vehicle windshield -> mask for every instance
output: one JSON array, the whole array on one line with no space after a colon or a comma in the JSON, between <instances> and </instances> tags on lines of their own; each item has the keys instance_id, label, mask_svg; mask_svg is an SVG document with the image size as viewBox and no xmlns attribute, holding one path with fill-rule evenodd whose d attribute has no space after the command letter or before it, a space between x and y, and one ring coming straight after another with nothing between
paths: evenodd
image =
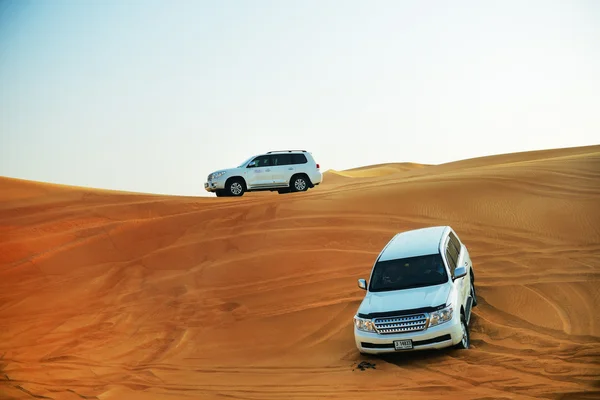
<instances>
[{"instance_id":1,"label":"vehicle windshield","mask_svg":"<svg viewBox=\"0 0 600 400\"><path fill-rule=\"evenodd\" d=\"M251 160L255 158L255 156L253 156L247 159L242 163L238 166L237 167L237 168L241 168L246 167L246 166Z\"/></svg>"},{"instance_id":2,"label":"vehicle windshield","mask_svg":"<svg viewBox=\"0 0 600 400\"><path fill-rule=\"evenodd\" d=\"M382 261L376 263L370 284L369 291L374 292L390 291L430 286L442 284L448 281L448 277L441 254L433 254L415 257Z\"/></svg>"}]
</instances>

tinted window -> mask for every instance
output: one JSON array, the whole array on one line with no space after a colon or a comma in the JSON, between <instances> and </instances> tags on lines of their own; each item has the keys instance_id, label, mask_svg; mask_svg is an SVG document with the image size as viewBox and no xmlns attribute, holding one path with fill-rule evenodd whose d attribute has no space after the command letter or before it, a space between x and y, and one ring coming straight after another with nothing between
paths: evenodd
<instances>
[{"instance_id":1,"label":"tinted window","mask_svg":"<svg viewBox=\"0 0 600 400\"><path fill-rule=\"evenodd\" d=\"M290 154L277 154L271 156L272 158L272 164L273 166L284 165L288 165L292 164L292 155Z\"/></svg>"},{"instance_id":2,"label":"tinted window","mask_svg":"<svg viewBox=\"0 0 600 400\"><path fill-rule=\"evenodd\" d=\"M305 155L303 154L293 153L295 154L291 154L291 159L292 159L291 163L294 164L302 164L307 163L307 159Z\"/></svg>"},{"instance_id":3,"label":"tinted window","mask_svg":"<svg viewBox=\"0 0 600 400\"><path fill-rule=\"evenodd\" d=\"M261 156L255 157L253 161L255 162L255 167L264 167L272 165L270 163L271 158L267 155L265 155Z\"/></svg>"},{"instance_id":4,"label":"tinted window","mask_svg":"<svg viewBox=\"0 0 600 400\"><path fill-rule=\"evenodd\" d=\"M448 281L447 273L440 253L430 255L377 262L374 268L369 290L373 292L378 292L430 286L444 283Z\"/></svg>"},{"instance_id":5,"label":"tinted window","mask_svg":"<svg viewBox=\"0 0 600 400\"><path fill-rule=\"evenodd\" d=\"M451 232L449 234L449 245L453 246L455 249L457 254L460 254L461 246L461 245L457 237Z\"/></svg>"},{"instance_id":6,"label":"tinted window","mask_svg":"<svg viewBox=\"0 0 600 400\"><path fill-rule=\"evenodd\" d=\"M449 243L448 243L446 252L446 256L448 261L450 272L453 276L458 260L458 253L454 247L454 246Z\"/></svg>"}]
</instances>

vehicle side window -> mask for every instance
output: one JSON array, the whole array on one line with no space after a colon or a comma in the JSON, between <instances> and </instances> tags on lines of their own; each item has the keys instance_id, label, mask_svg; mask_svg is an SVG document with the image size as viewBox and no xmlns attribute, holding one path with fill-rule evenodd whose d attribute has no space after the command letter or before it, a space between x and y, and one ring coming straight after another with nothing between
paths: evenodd
<instances>
[{"instance_id":1,"label":"vehicle side window","mask_svg":"<svg viewBox=\"0 0 600 400\"><path fill-rule=\"evenodd\" d=\"M263 167L270 166L271 164L271 157L267 155L263 155L257 157L252 160L255 164L254 168L255 167Z\"/></svg>"},{"instance_id":2,"label":"vehicle side window","mask_svg":"<svg viewBox=\"0 0 600 400\"><path fill-rule=\"evenodd\" d=\"M451 275L453 276L457 264L458 258L458 252L457 252L455 247L452 245L450 241L448 241L446 249L446 255L448 262L450 270Z\"/></svg>"},{"instance_id":3,"label":"vehicle side window","mask_svg":"<svg viewBox=\"0 0 600 400\"><path fill-rule=\"evenodd\" d=\"M292 155L290 154L279 154L275 155L272 155L272 165L275 166L288 165L292 164Z\"/></svg>"},{"instance_id":4,"label":"vehicle side window","mask_svg":"<svg viewBox=\"0 0 600 400\"><path fill-rule=\"evenodd\" d=\"M449 234L449 245L454 247L454 248L456 251L457 255L460 254L461 249L461 245L457 237L451 232Z\"/></svg>"},{"instance_id":5,"label":"vehicle side window","mask_svg":"<svg viewBox=\"0 0 600 400\"><path fill-rule=\"evenodd\" d=\"M303 154L293 153L295 154L291 154L291 163L294 164L303 164L307 163L307 159L305 155Z\"/></svg>"}]
</instances>

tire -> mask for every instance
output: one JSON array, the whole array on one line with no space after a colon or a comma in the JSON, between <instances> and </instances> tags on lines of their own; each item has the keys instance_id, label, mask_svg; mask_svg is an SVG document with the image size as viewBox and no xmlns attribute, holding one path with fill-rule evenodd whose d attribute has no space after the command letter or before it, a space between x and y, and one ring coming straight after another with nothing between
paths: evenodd
<instances>
[{"instance_id":1,"label":"tire","mask_svg":"<svg viewBox=\"0 0 600 400\"><path fill-rule=\"evenodd\" d=\"M473 280L471 280L470 294L472 298L472 307L476 307L477 305L477 300L475 288Z\"/></svg>"},{"instance_id":2,"label":"tire","mask_svg":"<svg viewBox=\"0 0 600 400\"><path fill-rule=\"evenodd\" d=\"M456 349L459 349L464 350L469 349L470 345L470 335L469 328L466 322L465 318L463 314L461 314L461 324L463 332L463 336L461 341L457 344L455 346Z\"/></svg>"},{"instance_id":3,"label":"tire","mask_svg":"<svg viewBox=\"0 0 600 400\"><path fill-rule=\"evenodd\" d=\"M236 197L242 197L245 191L245 187L244 183L241 179L237 178L235 178L228 182L226 186L226 195Z\"/></svg>"},{"instance_id":4,"label":"tire","mask_svg":"<svg viewBox=\"0 0 600 400\"><path fill-rule=\"evenodd\" d=\"M217 198L218 197L225 197L227 195L225 191L226 190L218 190L215 193Z\"/></svg>"},{"instance_id":5,"label":"tire","mask_svg":"<svg viewBox=\"0 0 600 400\"><path fill-rule=\"evenodd\" d=\"M308 179L303 175L297 175L292 178L292 179L290 183L290 190L293 192L300 192L307 191L309 186Z\"/></svg>"}]
</instances>

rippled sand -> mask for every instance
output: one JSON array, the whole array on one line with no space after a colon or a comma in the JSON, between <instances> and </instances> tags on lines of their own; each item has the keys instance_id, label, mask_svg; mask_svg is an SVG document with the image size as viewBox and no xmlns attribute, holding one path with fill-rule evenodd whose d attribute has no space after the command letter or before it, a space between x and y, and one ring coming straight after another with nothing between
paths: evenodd
<instances>
[{"instance_id":1,"label":"rippled sand","mask_svg":"<svg viewBox=\"0 0 600 400\"><path fill-rule=\"evenodd\" d=\"M305 193L279 195L275 193L246 194L243 198L168 197L77 188L0 178L0 399L367 399L600 399L600 146L486 157L441 165L389 164L326 173L324 185ZM479 300L472 321L472 349L465 351L429 351L385 357L360 357L353 344L352 318L364 293L356 285L357 278L368 277L373 261L386 242L398 231L440 224L450 224L469 247L474 264ZM377 364L375 369L360 370L355 366L364 360Z\"/></svg>"}]
</instances>

